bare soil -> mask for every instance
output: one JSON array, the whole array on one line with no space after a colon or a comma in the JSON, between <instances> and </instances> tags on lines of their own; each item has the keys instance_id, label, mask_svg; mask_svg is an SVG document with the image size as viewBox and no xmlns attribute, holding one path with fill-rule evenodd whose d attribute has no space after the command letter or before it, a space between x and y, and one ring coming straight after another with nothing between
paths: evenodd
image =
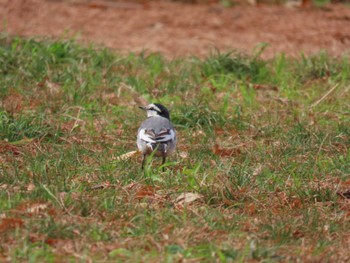
<instances>
[{"instance_id":1,"label":"bare soil","mask_svg":"<svg viewBox=\"0 0 350 263\"><path fill-rule=\"evenodd\" d=\"M325 49L331 55L338 56L350 51L350 10L349 6L338 4L329 5L321 7L297 8L289 8L285 6L268 5L260 6L239 5L228 8L216 3L206 4L191 4L169 1L118 2L104 1L0 0L0 16L3 23L3 30L12 35L19 35L28 37L39 36L47 36L58 38L75 36L80 43L91 43L115 49L122 53L143 51L160 52L171 58L181 56L194 55L201 56L206 55L215 48L224 51L236 49L250 54L258 44L264 42L270 44L263 55L267 59L278 53L283 52L290 56L298 56L302 52L309 55Z\"/></svg>"}]
</instances>

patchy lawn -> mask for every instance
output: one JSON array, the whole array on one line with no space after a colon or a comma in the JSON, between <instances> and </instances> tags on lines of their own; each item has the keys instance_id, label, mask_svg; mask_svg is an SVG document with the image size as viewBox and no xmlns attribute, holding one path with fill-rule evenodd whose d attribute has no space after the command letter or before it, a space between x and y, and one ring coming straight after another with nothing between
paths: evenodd
<instances>
[{"instance_id":1,"label":"patchy lawn","mask_svg":"<svg viewBox=\"0 0 350 263\"><path fill-rule=\"evenodd\" d=\"M168 60L161 55L148 53L120 55L108 50L82 47L71 41L60 41L25 39L3 35L0 39L0 94L1 98L0 129L0 261L127 261L131 262L170 261L285 261L349 261L350 227L349 215L350 163L350 66L348 57L333 58L325 53L293 59L279 55L270 60L260 59L263 48L250 56L238 53L215 53L203 59L191 57ZM154 159L143 174L140 169L141 156L135 155L125 160L117 157L136 149L136 131L145 114L136 107L156 100L171 109L172 120L178 132L178 151L168 161L165 173L159 166L159 159Z\"/></svg>"}]
</instances>

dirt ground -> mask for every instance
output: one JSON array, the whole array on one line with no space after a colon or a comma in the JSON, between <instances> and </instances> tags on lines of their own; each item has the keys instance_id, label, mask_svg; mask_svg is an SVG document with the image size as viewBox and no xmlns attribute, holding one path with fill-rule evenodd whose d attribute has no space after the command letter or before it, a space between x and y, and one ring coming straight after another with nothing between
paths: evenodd
<instances>
[{"instance_id":1,"label":"dirt ground","mask_svg":"<svg viewBox=\"0 0 350 263\"><path fill-rule=\"evenodd\" d=\"M338 4L321 7L301 8L291 8L284 6L273 6L269 5L251 6L242 4L227 8L219 4L188 4L171 1L116 2L100 0L96 1L24 0L0 0L0 14L4 30L13 35L30 36L42 36L63 37L75 35L79 42L88 43L92 42L96 44L116 49L124 53L131 51L138 52L145 50L153 52L162 52L169 58L188 55L206 55L215 48L223 51L235 49L250 53L260 42L267 42L269 46L262 56L266 58L272 57L277 52L283 52L289 55L296 56L302 51L306 54L311 54L325 49L332 55L340 55L350 51L350 7Z\"/></svg>"}]
</instances>

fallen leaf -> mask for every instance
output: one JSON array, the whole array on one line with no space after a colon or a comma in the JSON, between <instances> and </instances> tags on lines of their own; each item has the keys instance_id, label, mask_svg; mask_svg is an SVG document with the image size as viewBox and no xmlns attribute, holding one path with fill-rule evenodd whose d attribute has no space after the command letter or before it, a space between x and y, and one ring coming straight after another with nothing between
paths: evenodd
<instances>
[{"instance_id":1,"label":"fallen leaf","mask_svg":"<svg viewBox=\"0 0 350 263\"><path fill-rule=\"evenodd\" d=\"M59 244L60 240L58 239L48 237L45 241L46 244L50 246L57 246L55 245Z\"/></svg>"},{"instance_id":2,"label":"fallen leaf","mask_svg":"<svg viewBox=\"0 0 350 263\"><path fill-rule=\"evenodd\" d=\"M185 159L188 158L188 153L187 152L181 151L179 154L181 158Z\"/></svg>"},{"instance_id":3,"label":"fallen leaf","mask_svg":"<svg viewBox=\"0 0 350 263\"><path fill-rule=\"evenodd\" d=\"M9 143L3 141L1 142L0 143L0 153L11 153L16 156L21 154L20 148L16 146L12 145Z\"/></svg>"},{"instance_id":4,"label":"fallen leaf","mask_svg":"<svg viewBox=\"0 0 350 263\"><path fill-rule=\"evenodd\" d=\"M33 204L29 207L27 208L27 212L31 213L35 213L36 214L44 210L48 207L48 204L44 203L37 203Z\"/></svg>"},{"instance_id":5,"label":"fallen leaf","mask_svg":"<svg viewBox=\"0 0 350 263\"><path fill-rule=\"evenodd\" d=\"M276 86L267 85L261 84L253 84L253 88L256 90L269 90L278 91L278 87Z\"/></svg>"},{"instance_id":6,"label":"fallen leaf","mask_svg":"<svg viewBox=\"0 0 350 263\"><path fill-rule=\"evenodd\" d=\"M32 183L30 183L26 186L27 190L27 191L31 192L32 191L35 189L35 185Z\"/></svg>"},{"instance_id":7,"label":"fallen leaf","mask_svg":"<svg viewBox=\"0 0 350 263\"><path fill-rule=\"evenodd\" d=\"M47 79L46 78L45 84L48 89L48 93L52 96L56 96L60 94L62 92L62 88L60 84L52 82Z\"/></svg>"},{"instance_id":8,"label":"fallen leaf","mask_svg":"<svg viewBox=\"0 0 350 263\"><path fill-rule=\"evenodd\" d=\"M346 199L350 199L350 189L349 189L344 192L338 192L337 194Z\"/></svg>"},{"instance_id":9,"label":"fallen leaf","mask_svg":"<svg viewBox=\"0 0 350 263\"><path fill-rule=\"evenodd\" d=\"M111 93L103 93L101 97L102 97L102 100L110 104L114 105L118 105L120 101L120 99L117 95L117 94L113 92Z\"/></svg>"},{"instance_id":10,"label":"fallen leaf","mask_svg":"<svg viewBox=\"0 0 350 263\"><path fill-rule=\"evenodd\" d=\"M215 134L217 135L221 135L226 133L225 132L224 130L220 128L216 128L215 130Z\"/></svg>"},{"instance_id":11,"label":"fallen leaf","mask_svg":"<svg viewBox=\"0 0 350 263\"><path fill-rule=\"evenodd\" d=\"M193 135L191 136L196 137L205 137L206 135L204 131L200 130L197 130L191 134Z\"/></svg>"},{"instance_id":12,"label":"fallen leaf","mask_svg":"<svg viewBox=\"0 0 350 263\"><path fill-rule=\"evenodd\" d=\"M126 153L116 157L115 159L118 161L123 161L129 159L133 156L139 152L137 151L133 151Z\"/></svg>"},{"instance_id":13,"label":"fallen leaf","mask_svg":"<svg viewBox=\"0 0 350 263\"><path fill-rule=\"evenodd\" d=\"M0 104L4 109L7 112L11 114L14 114L21 111L23 108L24 97L20 94L16 92L12 92L12 94L11 94L2 100L2 103Z\"/></svg>"},{"instance_id":14,"label":"fallen leaf","mask_svg":"<svg viewBox=\"0 0 350 263\"><path fill-rule=\"evenodd\" d=\"M0 233L5 232L8 230L16 228L22 227L24 224L23 220L19 218L4 218L1 220L0 227Z\"/></svg>"},{"instance_id":15,"label":"fallen leaf","mask_svg":"<svg viewBox=\"0 0 350 263\"><path fill-rule=\"evenodd\" d=\"M153 196L155 193L155 189L151 186L146 186L144 187L143 187L136 192L136 198L139 199L143 199L145 197Z\"/></svg>"},{"instance_id":16,"label":"fallen leaf","mask_svg":"<svg viewBox=\"0 0 350 263\"><path fill-rule=\"evenodd\" d=\"M91 190L104 189L109 187L111 185L108 183L100 183L102 184L95 185L91 187Z\"/></svg>"},{"instance_id":17,"label":"fallen leaf","mask_svg":"<svg viewBox=\"0 0 350 263\"><path fill-rule=\"evenodd\" d=\"M256 207L254 203L249 203L251 204L246 204L244 209L247 214L252 215L256 212Z\"/></svg>"},{"instance_id":18,"label":"fallen leaf","mask_svg":"<svg viewBox=\"0 0 350 263\"><path fill-rule=\"evenodd\" d=\"M298 209L302 207L302 201L298 198L294 198L291 202L291 208L296 208Z\"/></svg>"},{"instance_id":19,"label":"fallen leaf","mask_svg":"<svg viewBox=\"0 0 350 263\"><path fill-rule=\"evenodd\" d=\"M196 193L186 192L188 193L182 193L175 199L175 203L179 205L182 205L191 203L199 199L203 199L203 195Z\"/></svg>"},{"instance_id":20,"label":"fallen leaf","mask_svg":"<svg viewBox=\"0 0 350 263\"><path fill-rule=\"evenodd\" d=\"M260 164L258 164L256 168L254 170L252 174L254 177L259 175L262 171L263 170L263 166Z\"/></svg>"},{"instance_id":21,"label":"fallen leaf","mask_svg":"<svg viewBox=\"0 0 350 263\"><path fill-rule=\"evenodd\" d=\"M237 155L241 154L241 150L237 148L221 148L218 144L214 144L212 151L213 153L222 157L226 157L239 156Z\"/></svg>"},{"instance_id":22,"label":"fallen leaf","mask_svg":"<svg viewBox=\"0 0 350 263\"><path fill-rule=\"evenodd\" d=\"M341 182L341 185L344 186L350 186L350 178L349 180Z\"/></svg>"},{"instance_id":23,"label":"fallen leaf","mask_svg":"<svg viewBox=\"0 0 350 263\"><path fill-rule=\"evenodd\" d=\"M294 236L292 237L299 238L306 236L305 235L305 233L299 230L295 230L292 235Z\"/></svg>"},{"instance_id":24,"label":"fallen leaf","mask_svg":"<svg viewBox=\"0 0 350 263\"><path fill-rule=\"evenodd\" d=\"M0 184L0 189L6 190L8 188L8 184L2 184L1 186Z\"/></svg>"}]
</instances>

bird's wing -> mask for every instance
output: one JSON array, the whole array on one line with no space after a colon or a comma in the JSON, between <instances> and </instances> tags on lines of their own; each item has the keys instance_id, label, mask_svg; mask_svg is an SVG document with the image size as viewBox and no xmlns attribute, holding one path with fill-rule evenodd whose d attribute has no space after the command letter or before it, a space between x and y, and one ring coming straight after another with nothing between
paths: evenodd
<instances>
[{"instance_id":1,"label":"bird's wing","mask_svg":"<svg viewBox=\"0 0 350 263\"><path fill-rule=\"evenodd\" d=\"M173 129L163 129L157 134L156 141L159 142L166 142L172 140L176 139L175 138L175 133Z\"/></svg>"},{"instance_id":2,"label":"bird's wing","mask_svg":"<svg viewBox=\"0 0 350 263\"><path fill-rule=\"evenodd\" d=\"M163 128L165 129L160 130L160 132L156 134L153 129L141 129L139 133L139 136L141 140L151 143L164 142L165 142L176 139L175 138L175 133L173 129L167 129Z\"/></svg>"},{"instance_id":3,"label":"bird's wing","mask_svg":"<svg viewBox=\"0 0 350 263\"><path fill-rule=\"evenodd\" d=\"M151 129L140 129L139 134L140 139L147 142L151 143L155 143L157 142L156 140L156 136L153 130Z\"/></svg>"}]
</instances>

